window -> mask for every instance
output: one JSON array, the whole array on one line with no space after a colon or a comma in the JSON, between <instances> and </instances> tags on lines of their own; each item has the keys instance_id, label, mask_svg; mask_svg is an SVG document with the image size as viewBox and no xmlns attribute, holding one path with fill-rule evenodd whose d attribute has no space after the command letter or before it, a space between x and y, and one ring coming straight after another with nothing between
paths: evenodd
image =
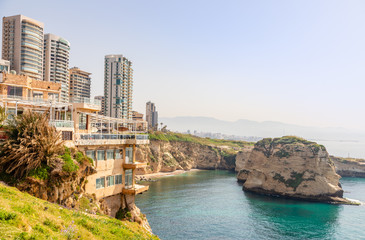
<instances>
[{"instance_id":1,"label":"window","mask_svg":"<svg viewBox=\"0 0 365 240\"><path fill-rule=\"evenodd\" d=\"M53 100L57 102L59 101L59 94L57 93L48 93L48 100Z\"/></svg>"},{"instance_id":2,"label":"window","mask_svg":"<svg viewBox=\"0 0 365 240\"><path fill-rule=\"evenodd\" d=\"M103 160L105 160L105 156L104 152L106 151L103 150L97 150L97 159L98 161Z\"/></svg>"},{"instance_id":3,"label":"window","mask_svg":"<svg viewBox=\"0 0 365 240\"><path fill-rule=\"evenodd\" d=\"M127 170L125 172L125 186L128 188L132 187L133 183L133 173L131 169Z\"/></svg>"},{"instance_id":4,"label":"window","mask_svg":"<svg viewBox=\"0 0 365 240\"><path fill-rule=\"evenodd\" d=\"M37 92L33 91L33 100L42 100L43 98L43 92Z\"/></svg>"},{"instance_id":5,"label":"window","mask_svg":"<svg viewBox=\"0 0 365 240\"><path fill-rule=\"evenodd\" d=\"M82 130L86 130L86 124L87 126L86 121L87 117L86 114L82 113L80 113L79 116L79 129Z\"/></svg>"},{"instance_id":6,"label":"window","mask_svg":"<svg viewBox=\"0 0 365 240\"><path fill-rule=\"evenodd\" d=\"M109 176L106 178L107 182L107 187L115 185L114 184L114 176Z\"/></svg>"},{"instance_id":7,"label":"window","mask_svg":"<svg viewBox=\"0 0 365 240\"><path fill-rule=\"evenodd\" d=\"M93 150L87 150L86 152L86 156L94 160L95 160L95 151Z\"/></svg>"},{"instance_id":8,"label":"window","mask_svg":"<svg viewBox=\"0 0 365 240\"><path fill-rule=\"evenodd\" d=\"M96 181L96 189L104 188L105 186L105 177L100 177L102 178L97 178Z\"/></svg>"},{"instance_id":9,"label":"window","mask_svg":"<svg viewBox=\"0 0 365 240\"><path fill-rule=\"evenodd\" d=\"M114 159L114 149L108 149L106 152L107 156L107 160Z\"/></svg>"},{"instance_id":10,"label":"window","mask_svg":"<svg viewBox=\"0 0 365 240\"><path fill-rule=\"evenodd\" d=\"M122 158L121 153L119 149L115 149L115 159L121 159Z\"/></svg>"},{"instance_id":11,"label":"window","mask_svg":"<svg viewBox=\"0 0 365 240\"><path fill-rule=\"evenodd\" d=\"M119 175L115 175L115 185L120 184L122 184L122 175L121 174Z\"/></svg>"},{"instance_id":12,"label":"window","mask_svg":"<svg viewBox=\"0 0 365 240\"><path fill-rule=\"evenodd\" d=\"M22 95L22 87L8 86L7 93L8 96L11 96L22 97L23 93Z\"/></svg>"},{"instance_id":13,"label":"window","mask_svg":"<svg viewBox=\"0 0 365 240\"><path fill-rule=\"evenodd\" d=\"M132 163L133 161L133 149L132 147L128 147L127 146L126 151L125 163Z\"/></svg>"},{"instance_id":14,"label":"window","mask_svg":"<svg viewBox=\"0 0 365 240\"><path fill-rule=\"evenodd\" d=\"M70 131L62 131L62 140L72 140L72 133L74 132Z\"/></svg>"}]
</instances>

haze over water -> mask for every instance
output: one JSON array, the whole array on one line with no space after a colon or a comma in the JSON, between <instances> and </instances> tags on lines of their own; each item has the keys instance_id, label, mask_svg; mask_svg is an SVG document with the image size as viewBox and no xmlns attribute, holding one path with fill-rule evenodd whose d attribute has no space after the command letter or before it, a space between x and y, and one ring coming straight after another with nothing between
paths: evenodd
<instances>
[{"instance_id":1,"label":"haze over water","mask_svg":"<svg viewBox=\"0 0 365 240\"><path fill-rule=\"evenodd\" d=\"M362 223L365 218L365 206L351 206L326 204L275 198L246 193L242 191L242 187L237 183L235 174L230 172L218 171L202 171L185 173L181 175L161 178L156 182L150 183L149 191L136 197L136 203L146 215L154 233L164 240L177 239L358 239L365 236L365 230ZM341 181L346 197L359 200L365 203L365 179L352 178L343 178Z\"/></svg>"}]
</instances>

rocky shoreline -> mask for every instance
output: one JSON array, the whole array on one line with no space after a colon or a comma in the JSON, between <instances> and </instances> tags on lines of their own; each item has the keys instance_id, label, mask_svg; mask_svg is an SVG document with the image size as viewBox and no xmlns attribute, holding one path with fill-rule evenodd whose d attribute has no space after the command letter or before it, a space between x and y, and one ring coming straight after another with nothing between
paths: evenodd
<instances>
[{"instance_id":1,"label":"rocky shoreline","mask_svg":"<svg viewBox=\"0 0 365 240\"><path fill-rule=\"evenodd\" d=\"M190 141L172 141L152 140L149 146L140 147L136 153L138 161L147 162L148 166L137 174L137 181L154 181L158 177L180 174L190 170L211 170L218 169L236 171L238 180L243 183L243 190L263 194L288 198L316 201L338 204L357 204L343 197L343 191L339 183L340 175L335 173L346 173L345 171L356 171L357 174L351 176L364 176L365 170L358 169L363 165L356 163L349 163L345 161L339 161L329 156L324 146L295 137L284 137L279 139L265 139L253 145L248 143L237 147L228 144L226 145L202 144Z\"/></svg>"}]
</instances>

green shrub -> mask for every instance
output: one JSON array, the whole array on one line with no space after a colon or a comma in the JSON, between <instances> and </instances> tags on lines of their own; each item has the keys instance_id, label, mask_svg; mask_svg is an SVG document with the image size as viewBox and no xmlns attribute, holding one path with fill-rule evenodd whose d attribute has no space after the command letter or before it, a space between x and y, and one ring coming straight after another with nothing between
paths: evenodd
<instances>
[{"instance_id":1,"label":"green shrub","mask_svg":"<svg viewBox=\"0 0 365 240\"><path fill-rule=\"evenodd\" d=\"M131 218L131 214L129 210L126 208L121 208L117 211L116 215L116 219L120 219L119 220Z\"/></svg>"},{"instance_id":2,"label":"green shrub","mask_svg":"<svg viewBox=\"0 0 365 240\"><path fill-rule=\"evenodd\" d=\"M71 173L76 171L80 168L79 167L77 164L76 165L68 152L65 152L65 154L61 156L64 161L64 166L63 164L62 169L66 172Z\"/></svg>"},{"instance_id":3,"label":"green shrub","mask_svg":"<svg viewBox=\"0 0 365 240\"><path fill-rule=\"evenodd\" d=\"M49 167L45 165L42 165L42 166L30 171L29 176L36 178L36 179L45 180L49 178Z\"/></svg>"},{"instance_id":4,"label":"green shrub","mask_svg":"<svg viewBox=\"0 0 365 240\"><path fill-rule=\"evenodd\" d=\"M75 157L76 161L80 163L82 163L84 160L84 156L82 152L76 152Z\"/></svg>"},{"instance_id":5,"label":"green shrub","mask_svg":"<svg viewBox=\"0 0 365 240\"><path fill-rule=\"evenodd\" d=\"M84 197L81 197L79 201L80 207L80 209L85 210L89 210L91 207L89 199L87 197L83 196Z\"/></svg>"},{"instance_id":6,"label":"green shrub","mask_svg":"<svg viewBox=\"0 0 365 240\"><path fill-rule=\"evenodd\" d=\"M274 156L281 158L285 158L284 157L286 158L290 157L290 153L283 149L281 149L275 153Z\"/></svg>"},{"instance_id":7,"label":"green shrub","mask_svg":"<svg viewBox=\"0 0 365 240\"><path fill-rule=\"evenodd\" d=\"M301 184L304 179L303 178L304 173L298 173L294 171L292 172L291 173L291 178L290 178L286 180L285 179L281 174L275 173L275 175L273 178L278 181L283 183L288 187L290 187L294 189L295 192L296 190L296 188Z\"/></svg>"}]
</instances>

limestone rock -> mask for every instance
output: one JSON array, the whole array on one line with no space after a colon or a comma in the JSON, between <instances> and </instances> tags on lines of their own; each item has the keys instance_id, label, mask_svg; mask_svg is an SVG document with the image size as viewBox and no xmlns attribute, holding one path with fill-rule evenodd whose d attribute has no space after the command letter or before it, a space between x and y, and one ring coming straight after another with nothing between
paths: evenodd
<instances>
[{"instance_id":1,"label":"limestone rock","mask_svg":"<svg viewBox=\"0 0 365 240\"><path fill-rule=\"evenodd\" d=\"M242 161L242 168L237 175L238 181L243 182L243 190L265 194L282 196L292 198L302 199L335 203L347 203L348 201L343 198L343 191L339 182L340 177L335 171L335 167L328 154L324 146L295 137L284 137L275 139L267 138L256 143L253 150L246 161ZM242 157L243 160L247 155Z\"/></svg>"},{"instance_id":2,"label":"limestone rock","mask_svg":"<svg viewBox=\"0 0 365 240\"><path fill-rule=\"evenodd\" d=\"M136 152L136 161L147 162L148 166L144 169L137 169L137 175L161 172L169 172L177 170L189 170L193 168L204 169L221 169L234 171L236 166L236 154L228 155L223 154L221 149L215 146L203 145L194 142L170 141L150 140L150 145L143 145L139 146Z\"/></svg>"},{"instance_id":3,"label":"limestone rock","mask_svg":"<svg viewBox=\"0 0 365 240\"><path fill-rule=\"evenodd\" d=\"M331 160L335 163L336 171L340 176L345 177L357 177L364 178L365 176L365 162L364 160L356 159L346 159L338 157L330 156Z\"/></svg>"},{"instance_id":4,"label":"limestone rock","mask_svg":"<svg viewBox=\"0 0 365 240\"><path fill-rule=\"evenodd\" d=\"M239 152L238 153L236 157L235 167L235 171L238 172L244 168L246 162L249 158L253 147L247 147L245 148Z\"/></svg>"}]
</instances>

